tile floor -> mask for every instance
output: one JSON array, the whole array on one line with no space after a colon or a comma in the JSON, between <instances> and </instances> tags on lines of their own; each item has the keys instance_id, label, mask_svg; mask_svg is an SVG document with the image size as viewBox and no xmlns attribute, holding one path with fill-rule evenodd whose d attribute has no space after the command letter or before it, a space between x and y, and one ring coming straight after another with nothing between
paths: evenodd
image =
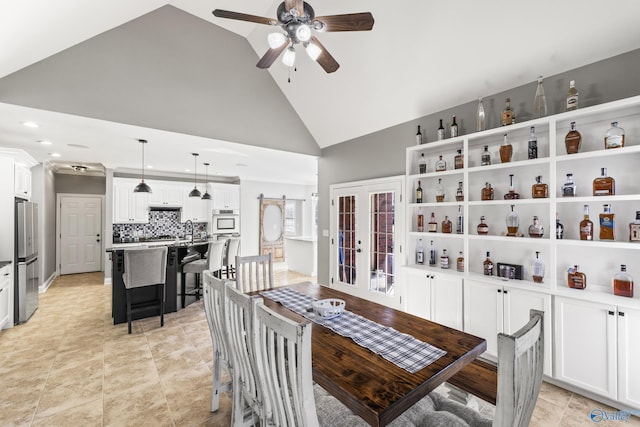
<instances>
[{"instance_id":1,"label":"tile floor","mask_svg":"<svg viewBox=\"0 0 640 427\"><path fill-rule=\"evenodd\" d=\"M127 335L127 324L113 325L111 317L111 287L104 286L101 272L58 277L46 293L40 295L40 308L26 324L0 332L0 426L228 426L230 419L230 401L227 395L222 396L220 410L214 414L209 412L212 348L208 327L201 302L191 304L184 310L166 315L164 328L160 328L158 317L134 322L133 334ZM593 408L612 409L593 401L545 383L540 394L531 426L569 426L590 425L589 413ZM276 282L281 286L310 278L286 271L275 272ZM637 418L628 423L609 421L600 425L640 425Z\"/></svg>"}]
</instances>

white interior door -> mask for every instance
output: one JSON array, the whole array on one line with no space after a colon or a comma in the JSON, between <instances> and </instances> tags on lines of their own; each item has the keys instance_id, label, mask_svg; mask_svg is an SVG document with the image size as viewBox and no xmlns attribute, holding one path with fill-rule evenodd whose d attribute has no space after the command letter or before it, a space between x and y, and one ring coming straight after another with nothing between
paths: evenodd
<instances>
[{"instance_id":1,"label":"white interior door","mask_svg":"<svg viewBox=\"0 0 640 427\"><path fill-rule=\"evenodd\" d=\"M93 196L60 196L60 274L72 274L98 271L102 271L102 198Z\"/></svg>"},{"instance_id":2,"label":"white interior door","mask_svg":"<svg viewBox=\"0 0 640 427\"><path fill-rule=\"evenodd\" d=\"M403 183L401 178L390 178L335 186L331 187L331 286L348 293L395 308L401 308L403 290L399 288L400 282L397 278L401 247L403 211L401 202Z\"/></svg>"}]
</instances>

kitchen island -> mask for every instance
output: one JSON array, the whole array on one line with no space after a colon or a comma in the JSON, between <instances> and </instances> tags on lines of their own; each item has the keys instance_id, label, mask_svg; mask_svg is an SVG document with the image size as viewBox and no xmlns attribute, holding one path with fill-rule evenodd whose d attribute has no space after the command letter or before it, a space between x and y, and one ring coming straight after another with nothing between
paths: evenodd
<instances>
[{"instance_id":1,"label":"kitchen island","mask_svg":"<svg viewBox=\"0 0 640 427\"><path fill-rule=\"evenodd\" d=\"M178 297L182 291L182 267L186 262L203 257L208 248L208 240L195 241L192 243L189 239L180 241L156 241L129 243L116 243L106 251L111 252L112 268L112 316L114 324L127 323L126 306L126 294L123 280L124 266L124 253L127 249L131 249L143 247L168 246L167 258L164 312L169 313L179 311ZM132 294L132 304L141 304L150 303L159 299L160 288L155 287L135 289ZM133 320L149 317L157 316L161 313L158 307L151 306L146 309L134 314Z\"/></svg>"}]
</instances>

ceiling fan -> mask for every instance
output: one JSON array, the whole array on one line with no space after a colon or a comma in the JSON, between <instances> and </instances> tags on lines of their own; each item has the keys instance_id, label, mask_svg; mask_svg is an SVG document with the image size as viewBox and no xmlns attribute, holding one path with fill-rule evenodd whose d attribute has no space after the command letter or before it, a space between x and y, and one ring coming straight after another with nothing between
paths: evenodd
<instances>
[{"instance_id":1,"label":"ceiling fan","mask_svg":"<svg viewBox=\"0 0 640 427\"><path fill-rule=\"evenodd\" d=\"M266 69L270 67L283 51L285 52L282 60L284 64L291 67L295 62L295 51L294 46L299 43L303 45L311 58L317 62L329 74L340 68L337 62L316 37L312 35L312 30L320 32L355 31L367 31L372 29L374 22L372 14L367 12L316 17L313 9L308 3L301 0L286 0L278 6L276 19L217 9L213 11L213 16L276 26L280 26L285 33L275 32L268 35L269 49L257 64L258 68Z\"/></svg>"}]
</instances>

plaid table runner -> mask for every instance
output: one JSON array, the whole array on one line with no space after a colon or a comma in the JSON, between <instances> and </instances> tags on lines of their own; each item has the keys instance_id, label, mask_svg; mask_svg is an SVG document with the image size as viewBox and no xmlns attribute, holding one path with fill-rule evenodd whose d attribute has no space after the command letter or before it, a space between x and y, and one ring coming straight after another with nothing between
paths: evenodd
<instances>
[{"instance_id":1,"label":"plaid table runner","mask_svg":"<svg viewBox=\"0 0 640 427\"><path fill-rule=\"evenodd\" d=\"M444 350L418 340L410 335L401 333L390 327L384 326L346 310L339 316L329 319L322 318L314 313L312 309L313 298L289 288L281 288L260 293L261 295L281 304L291 310L314 322L324 326L343 336L350 338L359 345L372 351L411 373L417 372L446 354Z\"/></svg>"}]
</instances>

